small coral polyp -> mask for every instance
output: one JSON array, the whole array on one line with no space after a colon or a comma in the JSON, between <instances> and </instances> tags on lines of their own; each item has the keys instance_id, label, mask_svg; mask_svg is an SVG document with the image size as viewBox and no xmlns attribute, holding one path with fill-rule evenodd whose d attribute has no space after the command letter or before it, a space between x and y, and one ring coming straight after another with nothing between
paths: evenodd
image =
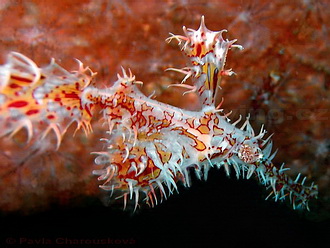
<instances>
[{"instance_id":1,"label":"small coral polyp","mask_svg":"<svg viewBox=\"0 0 330 248\"><path fill-rule=\"evenodd\" d=\"M223 31L214 32L206 29L203 16L199 30L183 28L185 36L171 34L167 41L177 40L181 49L191 62L182 69L168 69L185 74L182 82L173 86L186 87L189 93L197 94L202 108L196 111L189 111L154 100L144 95L138 87L143 83L136 80L134 76L123 69L116 82L110 87L102 89L89 84L96 75L88 67L84 68L80 61L78 71L70 73L52 61L49 66L42 68L37 67L34 62L23 55L14 52L9 54L7 63L0 67L0 99L1 103L0 116L0 136L12 136L24 127L28 132L28 141L36 146L44 139L47 139L50 131L55 131L58 146L71 123L77 122L77 129L83 128L88 137L93 128L94 109L102 109L103 120L108 129L101 140L105 145L105 150L94 152L96 165L101 168L92 171L102 183L99 188L111 192L111 197L123 198L124 206L130 201L135 209L144 203L154 206L178 190L177 184L181 183L185 186L190 187L190 173L193 169L199 178L207 179L208 172L211 167L224 168L229 177L231 166L239 179L254 177L267 187L271 185L272 191L269 196L273 196L275 200L284 200L288 195L295 208L308 208L308 200L317 197L317 185L304 186L305 178L299 182L300 173L294 181L283 172L289 168L277 167L272 163L275 153L271 154L272 148L271 136L265 137L266 132L262 126L258 134L255 133L247 118L241 127L236 127L240 120L231 123L219 105L215 105L217 93L222 76L233 75L233 71L224 69L227 53L232 48L243 48L239 45L235 45L236 40L228 41L222 37ZM184 84L191 77L192 85Z\"/></svg>"}]
</instances>

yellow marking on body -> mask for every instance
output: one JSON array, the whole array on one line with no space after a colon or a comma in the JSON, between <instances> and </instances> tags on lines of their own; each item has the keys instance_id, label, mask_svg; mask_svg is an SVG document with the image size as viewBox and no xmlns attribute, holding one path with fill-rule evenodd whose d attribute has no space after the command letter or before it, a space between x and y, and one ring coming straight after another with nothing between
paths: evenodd
<instances>
[{"instance_id":1,"label":"yellow marking on body","mask_svg":"<svg viewBox=\"0 0 330 248\"><path fill-rule=\"evenodd\" d=\"M201 141L198 138L198 137L189 132L188 131L188 130L181 127L175 127L177 128L173 128L173 130L176 130L181 132L181 135L183 135L193 140L195 143L194 147L199 151L202 151L206 149L206 145Z\"/></svg>"},{"instance_id":2,"label":"yellow marking on body","mask_svg":"<svg viewBox=\"0 0 330 248\"><path fill-rule=\"evenodd\" d=\"M157 139L157 140L161 140L163 138L163 134L162 134L158 132L147 134L149 133L143 132L139 132L137 138L140 141L153 141Z\"/></svg>"},{"instance_id":3,"label":"yellow marking on body","mask_svg":"<svg viewBox=\"0 0 330 248\"><path fill-rule=\"evenodd\" d=\"M190 127L190 128L194 128L194 120L196 119L192 118L188 118L187 120L186 118L186 121Z\"/></svg>"},{"instance_id":4,"label":"yellow marking on body","mask_svg":"<svg viewBox=\"0 0 330 248\"><path fill-rule=\"evenodd\" d=\"M138 178L138 180L141 184L145 183L145 185L148 185L150 180L155 179L158 177L161 171L158 167L156 167L153 161L149 158L148 157L147 166L145 170ZM147 173L149 174L146 174Z\"/></svg>"},{"instance_id":5,"label":"yellow marking on body","mask_svg":"<svg viewBox=\"0 0 330 248\"><path fill-rule=\"evenodd\" d=\"M172 153L170 152L165 151L167 150L162 149L162 148L159 143L155 143L156 148L161 160L163 164L167 163L170 159L172 155Z\"/></svg>"},{"instance_id":6,"label":"yellow marking on body","mask_svg":"<svg viewBox=\"0 0 330 248\"><path fill-rule=\"evenodd\" d=\"M215 135L219 135L220 133L220 135L224 134L224 129L223 128L219 128L216 126L213 127L214 133Z\"/></svg>"},{"instance_id":7,"label":"yellow marking on body","mask_svg":"<svg viewBox=\"0 0 330 248\"><path fill-rule=\"evenodd\" d=\"M202 134L209 134L210 132L210 128L206 125L201 125L196 129Z\"/></svg>"}]
</instances>

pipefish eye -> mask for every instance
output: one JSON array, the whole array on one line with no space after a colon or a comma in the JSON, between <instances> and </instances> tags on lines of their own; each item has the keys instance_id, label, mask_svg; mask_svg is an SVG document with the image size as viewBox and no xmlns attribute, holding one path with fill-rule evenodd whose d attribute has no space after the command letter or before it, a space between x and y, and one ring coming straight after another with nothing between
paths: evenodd
<instances>
[{"instance_id":1,"label":"pipefish eye","mask_svg":"<svg viewBox=\"0 0 330 248\"><path fill-rule=\"evenodd\" d=\"M262 154L260 149L257 145L253 146L246 144L242 144L239 149L238 152L238 156L243 162L251 164L259 160L262 156Z\"/></svg>"}]
</instances>

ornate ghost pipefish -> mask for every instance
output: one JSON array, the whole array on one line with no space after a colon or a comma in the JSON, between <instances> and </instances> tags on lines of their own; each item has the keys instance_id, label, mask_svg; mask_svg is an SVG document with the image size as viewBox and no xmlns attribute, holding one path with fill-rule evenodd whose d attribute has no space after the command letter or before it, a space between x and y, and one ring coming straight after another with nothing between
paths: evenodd
<instances>
[{"instance_id":1,"label":"ornate ghost pipefish","mask_svg":"<svg viewBox=\"0 0 330 248\"><path fill-rule=\"evenodd\" d=\"M27 141L41 147L49 132L53 131L56 135L58 148L64 135L72 123L77 123L77 130L82 128L88 136L92 129L92 121L96 105L102 109L103 121L109 129L102 140L106 145L106 150L94 152L96 156L95 163L102 168L92 171L102 183L99 188L113 192L118 198L123 197L125 207L129 200L134 203L134 211L143 200L150 206L156 206L159 201L178 190L177 185L180 181L185 186L190 187L190 171L194 170L199 178L207 179L208 172L211 167L224 168L228 176L232 167L237 177L248 178L254 176L265 186L271 186L272 190L269 196L273 196L277 200L284 200L288 195L295 208L308 208L308 200L317 197L317 185L305 186L306 177L300 181L300 173L294 181L283 172L289 168L277 167L271 162L277 152L271 154L272 147L271 136L265 137L266 132L263 127L256 135L247 118L241 127L236 127L241 119L231 123L217 103L217 94L222 76L232 75L234 71L224 69L227 53L232 48L243 48L239 45L235 45L236 40L226 40L221 36L225 30L216 32L206 29L203 16L198 30L183 28L184 35L171 35L166 41L177 40L182 51L189 58L189 64L181 69L167 69L185 74L181 84L174 84L197 94L201 107L199 111L189 111L154 100L144 95L137 86L143 83L136 80L132 73L124 70L113 85L104 89L97 88L89 83L96 76L89 68L85 68L80 61L78 71L70 73L56 64L54 60L46 67L40 68L31 60L19 53L11 53L6 64L0 67L0 136L14 136L20 129L25 128L28 134ZM192 85L184 84L190 77Z\"/></svg>"}]
</instances>

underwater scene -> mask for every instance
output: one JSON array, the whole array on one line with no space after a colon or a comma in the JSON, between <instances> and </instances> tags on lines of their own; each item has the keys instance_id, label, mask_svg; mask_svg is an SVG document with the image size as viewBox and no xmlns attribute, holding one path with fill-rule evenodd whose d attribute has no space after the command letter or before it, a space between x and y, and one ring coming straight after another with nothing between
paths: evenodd
<instances>
[{"instance_id":1,"label":"underwater scene","mask_svg":"<svg viewBox=\"0 0 330 248\"><path fill-rule=\"evenodd\" d=\"M329 242L330 211L330 4L327 0L263 1L259 0L239 1L228 0L216 1L99 0L23 1L0 0L0 7L0 147L0 199L1 247L164 247L172 245L191 247L245 247L250 245L272 247L318 247Z\"/></svg>"}]
</instances>

